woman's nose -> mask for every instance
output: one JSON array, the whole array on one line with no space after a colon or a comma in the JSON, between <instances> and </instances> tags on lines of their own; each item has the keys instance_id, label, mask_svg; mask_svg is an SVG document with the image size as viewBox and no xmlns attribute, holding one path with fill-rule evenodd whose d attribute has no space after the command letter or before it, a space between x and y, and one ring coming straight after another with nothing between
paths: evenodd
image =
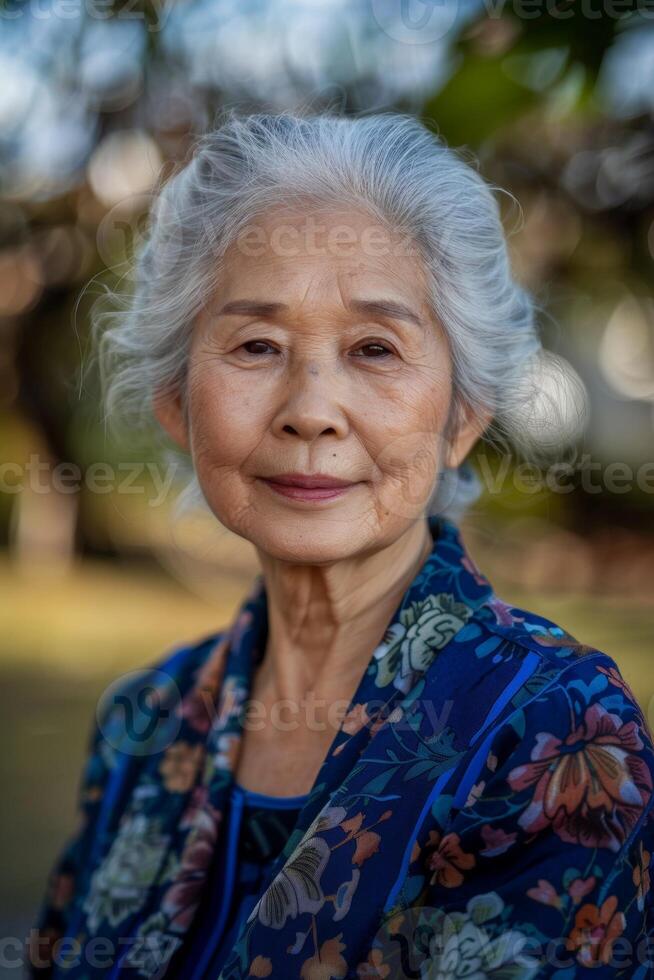
<instances>
[{"instance_id":1,"label":"woman's nose","mask_svg":"<svg viewBox=\"0 0 654 980\"><path fill-rule=\"evenodd\" d=\"M342 438L348 433L348 422L342 399L342 389L336 377L336 372L325 363L314 361L301 365L295 364L286 377L282 397L274 419L274 430L276 435L295 434L308 441L312 440L322 433Z\"/></svg>"}]
</instances>

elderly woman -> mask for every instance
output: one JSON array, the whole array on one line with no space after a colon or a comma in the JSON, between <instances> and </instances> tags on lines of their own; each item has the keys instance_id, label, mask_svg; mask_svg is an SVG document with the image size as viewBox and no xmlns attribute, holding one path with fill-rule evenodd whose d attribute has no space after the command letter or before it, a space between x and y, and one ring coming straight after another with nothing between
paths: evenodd
<instances>
[{"instance_id":1,"label":"elderly woman","mask_svg":"<svg viewBox=\"0 0 654 980\"><path fill-rule=\"evenodd\" d=\"M358 117L230 114L159 193L130 301L102 329L108 412L152 410L165 433L188 455L202 497L219 523L253 544L263 569L229 627L172 649L150 669L113 685L98 714L80 790L80 826L58 859L30 946L31 972L72 977L307 980L484 977L654 976L648 937L654 930L648 868L654 842L654 747L646 719L614 661L543 617L503 602L467 553L454 518L472 494L465 459L477 439L515 420L538 343L532 301L512 277L496 199L477 171L414 119L390 113Z\"/></svg>"}]
</instances>

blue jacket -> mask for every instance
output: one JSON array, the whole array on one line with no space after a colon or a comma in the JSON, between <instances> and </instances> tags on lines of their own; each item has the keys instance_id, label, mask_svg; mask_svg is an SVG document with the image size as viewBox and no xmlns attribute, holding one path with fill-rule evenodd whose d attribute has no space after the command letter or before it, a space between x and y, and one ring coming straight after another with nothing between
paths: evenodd
<instances>
[{"instance_id":1,"label":"blue jacket","mask_svg":"<svg viewBox=\"0 0 654 980\"><path fill-rule=\"evenodd\" d=\"M432 517L433 550L403 599L366 669L295 827L219 976L221 980L269 977L278 980L433 978L654 977L654 921L649 866L654 847L654 745L648 723L614 661L545 618L502 602L465 550L457 526L442 517ZM32 937L31 958L54 977L161 977L193 919L212 854L221 833L253 670L263 653L267 632L266 592L261 574L228 629L172 651L153 667L117 682L101 703L80 788L80 825L56 861Z\"/></svg>"}]
</instances>

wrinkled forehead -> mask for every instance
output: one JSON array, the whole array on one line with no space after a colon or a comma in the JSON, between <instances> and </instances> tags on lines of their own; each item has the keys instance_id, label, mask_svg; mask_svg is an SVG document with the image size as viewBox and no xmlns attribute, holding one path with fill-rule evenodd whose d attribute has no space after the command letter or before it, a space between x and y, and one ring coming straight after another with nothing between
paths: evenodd
<instances>
[{"instance_id":1,"label":"wrinkled forehead","mask_svg":"<svg viewBox=\"0 0 654 980\"><path fill-rule=\"evenodd\" d=\"M281 205L254 218L242 226L216 268L215 289L226 299L232 299L246 288L251 296L257 289L279 293L303 289L351 291L383 290L418 304L424 316L430 316L428 280L422 253L406 229L365 210L326 205L307 207Z\"/></svg>"}]
</instances>

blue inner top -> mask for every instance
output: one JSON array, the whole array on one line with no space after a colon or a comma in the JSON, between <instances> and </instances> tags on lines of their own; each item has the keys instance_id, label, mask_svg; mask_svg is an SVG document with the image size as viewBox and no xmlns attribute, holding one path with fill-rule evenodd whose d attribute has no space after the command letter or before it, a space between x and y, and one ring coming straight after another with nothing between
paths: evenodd
<instances>
[{"instance_id":1,"label":"blue inner top","mask_svg":"<svg viewBox=\"0 0 654 980\"><path fill-rule=\"evenodd\" d=\"M215 980L233 946L241 924L259 899L264 880L270 867L281 852L295 826L300 812L310 794L290 797L279 797L256 793L234 783L232 787L226 821L209 873L199 908L182 945L169 964L169 975L184 976L185 980L203 980L205 976Z\"/></svg>"}]
</instances>

